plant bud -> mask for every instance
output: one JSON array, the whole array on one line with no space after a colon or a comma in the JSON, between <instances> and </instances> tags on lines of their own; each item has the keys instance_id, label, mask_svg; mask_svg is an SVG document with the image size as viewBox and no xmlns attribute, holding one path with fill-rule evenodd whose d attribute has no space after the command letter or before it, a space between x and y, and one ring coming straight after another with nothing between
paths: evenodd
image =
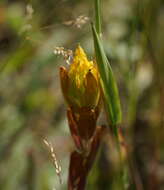
<instances>
[{"instance_id":1,"label":"plant bud","mask_svg":"<svg viewBox=\"0 0 164 190\"><path fill-rule=\"evenodd\" d=\"M99 75L96 66L93 61L88 61L87 57L83 49L79 46L78 46L75 51L74 55L73 60L68 70L64 67L61 67L60 70L61 85L63 93L64 96L70 108L75 109L73 110L78 110L85 107L85 108L94 109L99 105L100 99L100 94Z\"/></svg>"}]
</instances>

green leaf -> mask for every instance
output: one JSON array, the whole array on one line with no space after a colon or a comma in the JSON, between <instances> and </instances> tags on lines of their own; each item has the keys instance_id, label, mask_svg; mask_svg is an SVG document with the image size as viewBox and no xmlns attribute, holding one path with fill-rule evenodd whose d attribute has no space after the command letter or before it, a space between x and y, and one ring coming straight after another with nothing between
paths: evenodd
<instances>
[{"instance_id":1,"label":"green leaf","mask_svg":"<svg viewBox=\"0 0 164 190\"><path fill-rule=\"evenodd\" d=\"M121 109L119 95L117 86L112 69L107 58L103 48L101 40L96 31L95 26L92 25L92 28L94 43L95 50L96 60L100 75L100 81L104 97L104 100L107 113L112 125L114 126L120 123L122 118L122 114Z\"/></svg>"}]
</instances>

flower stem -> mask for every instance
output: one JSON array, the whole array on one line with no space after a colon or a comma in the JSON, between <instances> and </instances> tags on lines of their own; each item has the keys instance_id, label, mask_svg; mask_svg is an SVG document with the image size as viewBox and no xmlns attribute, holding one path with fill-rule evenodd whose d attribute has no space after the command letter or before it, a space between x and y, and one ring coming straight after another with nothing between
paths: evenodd
<instances>
[{"instance_id":1,"label":"flower stem","mask_svg":"<svg viewBox=\"0 0 164 190\"><path fill-rule=\"evenodd\" d=\"M96 30L99 36L101 36L101 17L100 14L101 16L100 12L101 12L100 8L101 10L100 6L101 8L100 4L100 0L95 0L95 4L94 2L95 6L95 22Z\"/></svg>"}]
</instances>

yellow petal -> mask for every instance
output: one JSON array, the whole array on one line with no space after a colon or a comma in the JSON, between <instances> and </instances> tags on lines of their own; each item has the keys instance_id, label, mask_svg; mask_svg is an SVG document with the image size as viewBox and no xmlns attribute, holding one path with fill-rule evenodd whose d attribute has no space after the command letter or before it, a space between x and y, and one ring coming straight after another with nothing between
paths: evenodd
<instances>
[{"instance_id":1,"label":"yellow petal","mask_svg":"<svg viewBox=\"0 0 164 190\"><path fill-rule=\"evenodd\" d=\"M95 108L99 102L100 96L99 77L97 69L93 61L89 61L83 49L79 46L78 46L75 51L72 63L68 71L63 67L60 68L60 72L61 84L64 96L70 107L78 108L85 107Z\"/></svg>"},{"instance_id":2,"label":"yellow petal","mask_svg":"<svg viewBox=\"0 0 164 190\"><path fill-rule=\"evenodd\" d=\"M84 92L84 88L83 84L85 77L89 70L92 72L94 71L95 73L94 68L94 63L92 61L88 61L87 57L83 49L79 46L78 46L75 51L75 56L74 54L73 62L70 67L69 74L70 80L74 83L77 88L81 89L82 92Z\"/></svg>"}]
</instances>

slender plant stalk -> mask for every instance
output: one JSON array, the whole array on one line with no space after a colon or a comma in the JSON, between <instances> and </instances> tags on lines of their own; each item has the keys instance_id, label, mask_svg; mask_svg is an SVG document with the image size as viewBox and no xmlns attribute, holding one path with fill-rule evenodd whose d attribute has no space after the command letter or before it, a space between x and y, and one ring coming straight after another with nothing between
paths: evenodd
<instances>
[{"instance_id":1,"label":"slender plant stalk","mask_svg":"<svg viewBox=\"0 0 164 190\"><path fill-rule=\"evenodd\" d=\"M124 177L125 169L124 162L122 158L122 148L120 142L120 131L118 127L118 124L120 124L122 119L122 113L120 104L120 100L116 81L111 67L104 50L100 36L102 35L101 32L101 27L100 4L100 0L95 0L95 27L92 23L92 30L94 42L96 60L98 68L100 75L100 82L103 94L104 100L104 104L109 122L109 126L111 126L115 139L117 149L121 166L118 178L119 184L120 184L122 189L124 189L125 182Z\"/></svg>"},{"instance_id":2,"label":"slender plant stalk","mask_svg":"<svg viewBox=\"0 0 164 190\"><path fill-rule=\"evenodd\" d=\"M95 24L96 30L99 36L101 36L101 13L100 4L100 0L95 0L95 4L94 2L95 6Z\"/></svg>"}]
</instances>

